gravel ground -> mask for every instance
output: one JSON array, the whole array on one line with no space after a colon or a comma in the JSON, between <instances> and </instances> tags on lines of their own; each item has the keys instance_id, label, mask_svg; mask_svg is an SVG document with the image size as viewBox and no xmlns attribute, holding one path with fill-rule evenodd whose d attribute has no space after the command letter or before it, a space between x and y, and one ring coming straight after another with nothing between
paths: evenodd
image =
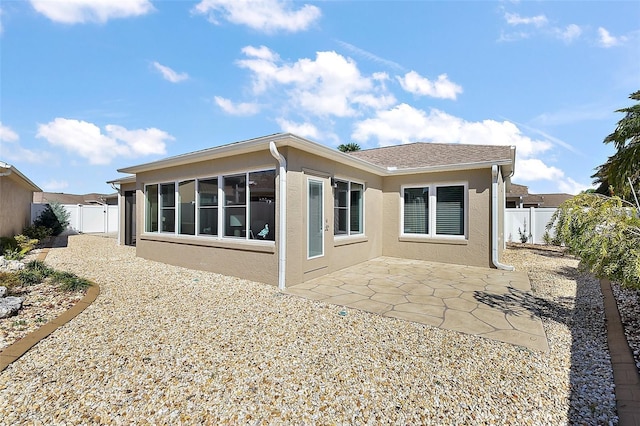
<instances>
[{"instance_id":1,"label":"gravel ground","mask_svg":"<svg viewBox=\"0 0 640 426\"><path fill-rule=\"evenodd\" d=\"M41 284L26 286L17 286L9 289L8 295L23 297L24 299L22 307L17 315L4 319L0 319L0 351L16 341L24 337L60 315L76 304L84 296L85 291L68 292L60 290L55 286L46 282ZM21 261L26 263L37 258L40 250L34 250Z\"/></svg>"},{"instance_id":2,"label":"gravel ground","mask_svg":"<svg viewBox=\"0 0 640 426\"><path fill-rule=\"evenodd\" d=\"M634 359L640 374L640 290L628 289L622 288L618 283L612 283L612 290L616 299L622 322L629 345L633 353Z\"/></svg>"},{"instance_id":3,"label":"gravel ground","mask_svg":"<svg viewBox=\"0 0 640 426\"><path fill-rule=\"evenodd\" d=\"M46 261L56 269L68 270L100 284L100 297L80 315L45 339L0 374L0 425L29 424L397 424L617 424L613 384L604 328L602 301L597 280L575 272L577 260L559 254L529 250L507 250L504 261L530 271L534 291L533 306L542 317L551 348L549 353L535 352L509 344L353 310L341 317L339 307L280 294L275 287L205 272L189 270L135 258L135 248L116 246L114 240L83 235L70 237L68 248L51 250Z\"/></svg>"}]
</instances>

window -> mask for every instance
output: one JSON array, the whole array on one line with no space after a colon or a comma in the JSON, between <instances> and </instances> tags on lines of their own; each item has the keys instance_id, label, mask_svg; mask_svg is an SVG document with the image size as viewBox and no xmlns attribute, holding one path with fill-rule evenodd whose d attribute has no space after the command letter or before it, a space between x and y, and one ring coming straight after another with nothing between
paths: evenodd
<instances>
[{"instance_id":1,"label":"window","mask_svg":"<svg viewBox=\"0 0 640 426\"><path fill-rule=\"evenodd\" d=\"M250 238L257 239L275 241L275 178L276 174L274 169L269 171L253 172L249 173L249 193L250 203L249 210L250 220L249 224L250 228Z\"/></svg>"},{"instance_id":2,"label":"window","mask_svg":"<svg viewBox=\"0 0 640 426\"><path fill-rule=\"evenodd\" d=\"M158 232L189 236L215 236L219 238L228 237L240 239L254 239L274 241L276 228L275 219L276 206L275 169L246 173L147 185L145 189L146 202L145 223L145 232Z\"/></svg>"},{"instance_id":3,"label":"window","mask_svg":"<svg viewBox=\"0 0 640 426\"><path fill-rule=\"evenodd\" d=\"M180 207L179 214L179 234L191 235L195 235L195 180L187 180L179 183L178 188L179 203Z\"/></svg>"},{"instance_id":4,"label":"window","mask_svg":"<svg viewBox=\"0 0 640 426\"><path fill-rule=\"evenodd\" d=\"M147 185L145 191L146 205L146 209L145 232L158 232L158 218L159 214L158 193L158 184L152 185Z\"/></svg>"},{"instance_id":5,"label":"window","mask_svg":"<svg viewBox=\"0 0 640 426\"><path fill-rule=\"evenodd\" d=\"M175 232L175 183L160 184L160 203L161 225L161 232Z\"/></svg>"},{"instance_id":6,"label":"window","mask_svg":"<svg viewBox=\"0 0 640 426\"><path fill-rule=\"evenodd\" d=\"M417 187L403 187L402 213L403 223L402 229L404 234L414 234L430 236L459 237L465 237L466 207L466 184L461 185L433 185Z\"/></svg>"},{"instance_id":7,"label":"window","mask_svg":"<svg viewBox=\"0 0 640 426\"><path fill-rule=\"evenodd\" d=\"M336 180L334 184L334 235L354 235L363 233L363 196L364 186L358 183Z\"/></svg>"},{"instance_id":8,"label":"window","mask_svg":"<svg viewBox=\"0 0 640 426\"><path fill-rule=\"evenodd\" d=\"M232 176L226 176L223 178L224 184L224 201L225 223L225 229L224 236L233 237L239 237L246 238L246 233L247 229L246 224L246 174Z\"/></svg>"},{"instance_id":9,"label":"window","mask_svg":"<svg viewBox=\"0 0 640 426\"><path fill-rule=\"evenodd\" d=\"M218 178L214 178L210 179L198 180L199 213L199 228L198 233L201 235L218 235Z\"/></svg>"}]
</instances>

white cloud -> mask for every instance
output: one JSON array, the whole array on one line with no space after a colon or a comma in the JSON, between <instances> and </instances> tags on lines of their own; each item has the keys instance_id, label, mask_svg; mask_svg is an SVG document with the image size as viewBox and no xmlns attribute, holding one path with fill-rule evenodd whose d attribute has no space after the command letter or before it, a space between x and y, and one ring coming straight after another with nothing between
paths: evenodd
<instances>
[{"instance_id":1,"label":"white cloud","mask_svg":"<svg viewBox=\"0 0 640 426\"><path fill-rule=\"evenodd\" d=\"M522 17L516 13L505 13L504 17L506 21L509 25L533 25L537 27L541 27L547 24L548 21L545 15L538 15L531 17Z\"/></svg>"},{"instance_id":2,"label":"white cloud","mask_svg":"<svg viewBox=\"0 0 640 426\"><path fill-rule=\"evenodd\" d=\"M153 67L161 73L164 79L169 81L173 83L177 83L188 79L189 77L187 73L178 73L172 69L157 62L153 62Z\"/></svg>"},{"instance_id":3,"label":"white cloud","mask_svg":"<svg viewBox=\"0 0 640 426\"><path fill-rule=\"evenodd\" d=\"M19 141L19 135L12 129L8 126L4 125L0 122L0 142L4 142L0 146L4 149L0 150L1 159L7 161L13 162L18 161L28 163L43 163L49 157L49 153L41 151L32 150L22 147Z\"/></svg>"},{"instance_id":4,"label":"white cloud","mask_svg":"<svg viewBox=\"0 0 640 426\"><path fill-rule=\"evenodd\" d=\"M4 125L0 121L0 141L5 142L17 142L19 139L19 135L9 127Z\"/></svg>"},{"instance_id":5,"label":"white cloud","mask_svg":"<svg viewBox=\"0 0 640 426\"><path fill-rule=\"evenodd\" d=\"M92 123L84 121L64 118L57 118L46 124L39 124L36 137L46 139L51 145L59 147L76 154L88 160L90 164L102 165L108 164L115 158L120 156L127 157L137 157L154 154L166 154L166 141L175 140L172 136L165 132L155 128L130 130L116 125L106 125L104 134L99 127Z\"/></svg>"},{"instance_id":6,"label":"white cloud","mask_svg":"<svg viewBox=\"0 0 640 426\"><path fill-rule=\"evenodd\" d=\"M372 53L346 42L339 40L336 41L351 52L370 60L387 66L401 71L405 69L403 66L393 61L388 60L380 57Z\"/></svg>"},{"instance_id":7,"label":"white cloud","mask_svg":"<svg viewBox=\"0 0 640 426\"><path fill-rule=\"evenodd\" d=\"M627 37L623 36L617 37L611 35L608 30L602 27L599 27L598 30L599 39L599 43L602 47L607 48L613 47L622 43L626 41Z\"/></svg>"},{"instance_id":8,"label":"white cloud","mask_svg":"<svg viewBox=\"0 0 640 426\"><path fill-rule=\"evenodd\" d=\"M552 29L558 38L566 43L569 43L580 37L582 33L582 29L578 25L574 24L569 24L565 29L556 28Z\"/></svg>"},{"instance_id":9,"label":"white cloud","mask_svg":"<svg viewBox=\"0 0 640 426\"><path fill-rule=\"evenodd\" d=\"M47 182L41 187L47 192L61 192L67 188L69 187L69 185L67 181L61 180L51 180Z\"/></svg>"},{"instance_id":10,"label":"white cloud","mask_svg":"<svg viewBox=\"0 0 640 426\"><path fill-rule=\"evenodd\" d=\"M257 114L260 110L260 106L255 103L234 103L230 100L219 96L215 96L214 99L217 105L221 108L227 113L233 115L244 116L248 116Z\"/></svg>"},{"instance_id":11,"label":"white cloud","mask_svg":"<svg viewBox=\"0 0 640 426\"><path fill-rule=\"evenodd\" d=\"M446 74L439 75L437 81L431 81L427 78L420 76L416 71L410 71L403 77L396 77L404 90L413 94L438 98L455 100L458 94L462 93L463 90L461 86L450 81Z\"/></svg>"},{"instance_id":12,"label":"white cloud","mask_svg":"<svg viewBox=\"0 0 640 426\"><path fill-rule=\"evenodd\" d=\"M577 182L571 178L566 178L558 182L558 186L561 192L570 194L575 195L585 190L593 187L593 185L587 184L582 184Z\"/></svg>"},{"instance_id":13,"label":"white cloud","mask_svg":"<svg viewBox=\"0 0 640 426\"><path fill-rule=\"evenodd\" d=\"M528 159L525 158L521 159L517 159L516 162L515 174L513 180L522 181L526 182L540 180L546 180L555 181L564 178L564 172L556 167L546 165L542 160L535 158L530 158Z\"/></svg>"},{"instance_id":14,"label":"white cloud","mask_svg":"<svg viewBox=\"0 0 640 426\"><path fill-rule=\"evenodd\" d=\"M316 126L310 123L295 123L291 121L281 118L280 117L277 121L281 128L282 132L292 133L302 137L313 139L317 139L320 137L320 133Z\"/></svg>"},{"instance_id":15,"label":"white cloud","mask_svg":"<svg viewBox=\"0 0 640 426\"><path fill-rule=\"evenodd\" d=\"M232 23L247 26L256 30L271 33L281 30L291 32L296 32L305 30L321 17L321 12L318 7L307 4L296 10L292 8L293 4L291 1L271 0L203 0L194 7L193 12L207 15L210 22L219 25L219 17Z\"/></svg>"},{"instance_id":16,"label":"white cloud","mask_svg":"<svg viewBox=\"0 0 640 426\"><path fill-rule=\"evenodd\" d=\"M32 7L38 12L55 22L67 24L85 23L90 22L105 23L110 19L131 17L143 15L151 12L155 10L152 4L149 0L66 0L62 1L42 0L30 0Z\"/></svg>"},{"instance_id":17,"label":"white cloud","mask_svg":"<svg viewBox=\"0 0 640 426\"><path fill-rule=\"evenodd\" d=\"M303 58L292 64L281 64L280 56L263 46L259 48L245 47L242 52L249 57L236 63L252 72L253 92L258 95L273 87L277 87L280 92L284 90L294 108L308 112L318 116L327 116L346 117L359 115L359 108L381 108L390 106L396 102L395 97L387 92L384 86L383 74L377 73L371 78L361 75L355 62L332 51L324 52L317 52L315 60Z\"/></svg>"}]
</instances>

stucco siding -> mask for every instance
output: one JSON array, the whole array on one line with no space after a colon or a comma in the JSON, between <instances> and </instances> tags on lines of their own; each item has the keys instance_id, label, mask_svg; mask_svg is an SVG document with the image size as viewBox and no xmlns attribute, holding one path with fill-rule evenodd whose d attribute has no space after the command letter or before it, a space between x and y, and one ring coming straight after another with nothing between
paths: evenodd
<instances>
[{"instance_id":1,"label":"stucco siding","mask_svg":"<svg viewBox=\"0 0 640 426\"><path fill-rule=\"evenodd\" d=\"M484 267L490 266L490 247L491 217L490 194L491 172L488 168L458 172L447 172L416 175L387 177L384 182L383 190L384 194L383 201L384 222L383 229L383 255L396 257ZM456 239L403 236L401 228L401 195L403 186L411 186L447 184L462 184L467 184L467 206L466 239Z\"/></svg>"},{"instance_id":2,"label":"stucco siding","mask_svg":"<svg viewBox=\"0 0 640 426\"><path fill-rule=\"evenodd\" d=\"M33 190L27 185L18 180L14 179L14 174L0 177L0 236L14 236L22 233L24 227L30 225L31 204L33 197Z\"/></svg>"},{"instance_id":3,"label":"stucco siding","mask_svg":"<svg viewBox=\"0 0 640 426\"><path fill-rule=\"evenodd\" d=\"M280 151L287 155L288 167L288 220L287 279L288 285L301 282L380 256L382 251L382 177L331 161L322 157L289 147ZM334 236L334 196L331 184L332 178L364 184L364 233L360 235ZM326 226L324 230L324 255L313 259L307 259L308 229L307 215L308 179L324 182L324 216Z\"/></svg>"}]
</instances>

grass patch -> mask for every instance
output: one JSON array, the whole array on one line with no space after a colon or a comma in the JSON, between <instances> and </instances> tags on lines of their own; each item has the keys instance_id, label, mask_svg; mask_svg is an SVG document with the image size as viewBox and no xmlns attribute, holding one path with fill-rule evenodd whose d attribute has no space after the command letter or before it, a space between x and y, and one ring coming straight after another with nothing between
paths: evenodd
<instances>
[{"instance_id":1,"label":"grass patch","mask_svg":"<svg viewBox=\"0 0 640 426\"><path fill-rule=\"evenodd\" d=\"M88 280L80 277L72 273L68 272L54 272L51 277L52 282L58 285L61 290L71 292L76 291L85 290L93 284Z\"/></svg>"}]
</instances>

